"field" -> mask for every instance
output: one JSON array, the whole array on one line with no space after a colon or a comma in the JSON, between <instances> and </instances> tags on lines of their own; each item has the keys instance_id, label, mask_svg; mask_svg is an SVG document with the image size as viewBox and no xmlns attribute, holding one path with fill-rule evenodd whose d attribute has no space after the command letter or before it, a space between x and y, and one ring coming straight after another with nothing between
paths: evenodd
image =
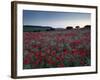
<instances>
[{"instance_id":1,"label":"field","mask_svg":"<svg viewBox=\"0 0 100 80\"><path fill-rule=\"evenodd\" d=\"M57 31L51 31L35 32L23 32L23 56L24 54L23 61L23 69L27 69L42 68L49 68L66 67L73 67L86 66L90 66L91 64L91 47L90 43L91 43L90 29L71 29L73 30Z\"/></svg>"}]
</instances>

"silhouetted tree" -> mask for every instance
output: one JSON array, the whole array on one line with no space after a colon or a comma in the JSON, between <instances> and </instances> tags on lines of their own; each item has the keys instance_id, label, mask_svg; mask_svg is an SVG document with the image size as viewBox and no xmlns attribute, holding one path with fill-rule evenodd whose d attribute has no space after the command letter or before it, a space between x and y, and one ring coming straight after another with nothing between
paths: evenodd
<instances>
[{"instance_id":1,"label":"silhouetted tree","mask_svg":"<svg viewBox=\"0 0 100 80\"><path fill-rule=\"evenodd\" d=\"M80 26L77 26L74 28L79 29L80 29Z\"/></svg>"},{"instance_id":2,"label":"silhouetted tree","mask_svg":"<svg viewBox=\"0 0 100 80\"><path fill-rule=\"evenodd\" d=\"M91 27L91 25L85 25L84 28L86 29L90 29Z\"/></svg>"},{"instance_id":3,"label":"silhouetted tree","mask_svg":"<svg viewBox=\"0 0 100 80\"><path fill-rule=\"evenodd\" d=\"M73 27L71 26L67 26L66 29L69 30L73 29Z\"/></svg>"}]
</instances>

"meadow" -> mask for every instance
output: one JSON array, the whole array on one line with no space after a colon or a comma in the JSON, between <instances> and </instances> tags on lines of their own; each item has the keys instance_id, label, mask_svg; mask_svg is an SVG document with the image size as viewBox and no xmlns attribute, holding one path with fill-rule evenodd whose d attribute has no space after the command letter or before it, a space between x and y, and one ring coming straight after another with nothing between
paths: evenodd
<instances>
[{"instance_id":1,"label":"meadow","mask_svg":"<svg viewBox=\"0 0 100 80\"><path fill-rule=\"evenodd\" d=\"M49 68L66 67L73 67L86 66L90 66L91 64L91 33L90 29L74 29L70 30L56 31L50 31L34 32L23 32L23 69L28 69L45 68Z\"/></svg>"}]
</instances>

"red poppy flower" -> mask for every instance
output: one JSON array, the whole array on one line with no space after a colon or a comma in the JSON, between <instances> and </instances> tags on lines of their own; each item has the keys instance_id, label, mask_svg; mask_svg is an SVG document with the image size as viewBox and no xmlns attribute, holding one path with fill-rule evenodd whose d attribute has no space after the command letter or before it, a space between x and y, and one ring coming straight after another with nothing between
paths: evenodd
<instances>
[{"instance_id":1,"label":"red poppy flower","mask_svg":"<svg viewBox=\"0 0 100 80\"><path fill-rule=\"evenodd\" d=\"M56 56L56 51L54 51L56 50L52 51L51 55L54 56Z\"/></svg>"},{"instance_id":2,"label":"red poppy flower","mask_svg":"<svg viewBox=\"0 0 100 80\"><path fill-rule=\"evenodd\" d=\"M29 58L25 58L23 64L30 64L30 59Z\"/></svg>"},{"instance_id":3,"label":"red poppy flower","mask_svg":"<svg viewBox=\"0 0 100 80\"><path fill-rule=\"evenodd\" d=\"M79 55L83 57L86 56L87 52L84 50L79 50Z\"/></svg>"},{"instance_id":4,"label":"red poppy flower","mask_svg":"<svg viewBox=\"0 0 100 80\"><path fill-rule=\"evenodd\" d=\"M75 54L79 54L79 50L75 49L73 49L72 52L72 54L77 55Z\"/></svg>"},{"instance_id":5,"label":"red poppy flower","mask_svg":"<svg viewBox=\"0 0 100 80\"><path fill-rule=\"evenodd\" d=\"M56 56L56 59L59 61L61 61L61 57L60 56Z\"/></svg>"},{"instance_id":6,"label":"red poppy flower","mask_svg":"<svg viewBox=\"0 0 100 80\"><path fill-rule=\"evenodd\" d=\"M67 49L63 49L64 56L65 55L68 53Z\"/></svg>"}]
</instances>

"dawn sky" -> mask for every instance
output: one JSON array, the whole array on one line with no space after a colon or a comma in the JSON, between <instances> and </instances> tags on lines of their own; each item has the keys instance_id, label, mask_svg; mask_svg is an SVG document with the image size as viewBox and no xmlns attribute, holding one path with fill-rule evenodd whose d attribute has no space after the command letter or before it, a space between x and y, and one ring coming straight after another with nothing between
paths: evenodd
<instances>
[{"instance_id":1,"label":"dawn sky","mask_svg":"<svg viewBox=\"0 0 100 80\"><path fill-rule=\"evenodd\" d=\"M91 14L89 13L83 13L69 12L59 12L45 11L41 11L27 10L23 10L23 25L30 25L45 26L50 26L56 28L66 28L66 26L74 26L72 27L78 26L82 27L86 25L90 25L91 23Z\"/></svg>"}]
</instances>

